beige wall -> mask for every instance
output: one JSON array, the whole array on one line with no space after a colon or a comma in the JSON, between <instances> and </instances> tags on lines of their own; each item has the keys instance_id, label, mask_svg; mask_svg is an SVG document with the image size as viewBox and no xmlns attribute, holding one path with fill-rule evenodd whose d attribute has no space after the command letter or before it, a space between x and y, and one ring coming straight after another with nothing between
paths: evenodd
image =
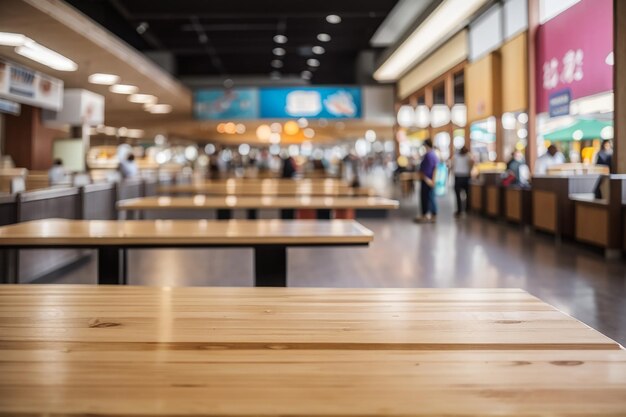
<instances>
[{"instance_id":1,"label":"beige wall","mask_svg":"<svg viewBox=\"0 0 626 417\"><path fill-rule=\"evenodd\" d=\"M467 118L468 124L492 116L499 116L501 112L501 65L500 54L497 52L493 52L488 55L468 65L465 70L465 98L467 109Z\"/></svg>"},{"instance_id":2,"label":"beige wall","mask_svg":"<svg viewBox=\"0 0 626 417\"><path fill-rule=\"evenodd\" d=\"M502 112L527 111L528 107L528 74L527 51L527 33L525 32L520 34L503 45L500 50L502 63Z\"/></svg>"},{"instance_id":3,"label":"beige wall","mask_svg":"<svg viewBox=\"0 0 626 417\"><path fill-rule=\"evenodd\" d=\"M435 52L408 72L398 81L397 92L399 99L403 99L422 87L434 79L445 73L446 71L464 61L468 55L468 50L467 31L465 30L455 36L442 46Z\"/></svg>"}]
</instances>

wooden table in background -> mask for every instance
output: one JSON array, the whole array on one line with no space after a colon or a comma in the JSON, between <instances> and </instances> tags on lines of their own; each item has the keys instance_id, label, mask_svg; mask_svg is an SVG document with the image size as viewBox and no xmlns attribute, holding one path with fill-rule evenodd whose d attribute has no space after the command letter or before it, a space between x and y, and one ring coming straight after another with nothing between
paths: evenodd
<instances>
[{"instance_id":1,"label":"wooden table in background","mask_svg":"<svg viewBox=\"0 0 626 417\"><path fill-rule=\"evenodd\" d=\"M300 196L304 195L313 196L369 196L372 191L368 188L354 188L344 183L336 181L327 182L323 181L293 180L268 180L241 181L231 180L212 182L208 181L200 183L168 185L160 186L157 191L161 194L196 194L250 196Z\"/></svg>"},{"instance_id":2,"label":"wooden table in background","mask_svg":"<svg viewBox=\"0 0 626 417\"><path fill-rule=\"evenodd\" d=\"M522 291L513 289L408 289L174 288L54 285L6 286L0 288L0 415L129 416L259 416L409 416L481 416L488 415L529 416L558 416L623 415L626 410L626 354L611 340Z\"/></svg>"},{"instance_id":3,"label":"wooden table in background","mask_svg":"<svg viewBox=\"0 0 626 417\"><path fill-rule=\"evenodd\" d=\"M205 211L213 209L218 210L218 218L231 218L231 209L246 209L254 211L254 215L248 218L256 218L256 210L261 209L316 210L321 213L316 214L318 218L330 218L332 210L366 210L383 211L396 209L400 206L398 201L380 197L348 197L314 196L215 196L197 195L192 197L169 197L165 196L155 197L144 197L118 201L117 210L139 214L146 211L163 211L182 210Z\"/></svg>"},{"instance_id":4,"label":"wooden table in background","mask_svg":"<svg viewBox=\"0 0 626 417\"><path fill-rule=\"evenodd\" d=\"M204 220L167 220L123 221L47 219L26 222L0 227L0 246L4 266L0 282L17 282L17 249L58 248L90 248L98 250L98 283L103 284L127 284L127 272L126 249L138 248L239 247L250 247L254 249L255 286L287 286L287 248L302 246L347 246L368 245L373 239L373 232L352 220L233 220L226 221Z\"/></svg>"}]
</instances>

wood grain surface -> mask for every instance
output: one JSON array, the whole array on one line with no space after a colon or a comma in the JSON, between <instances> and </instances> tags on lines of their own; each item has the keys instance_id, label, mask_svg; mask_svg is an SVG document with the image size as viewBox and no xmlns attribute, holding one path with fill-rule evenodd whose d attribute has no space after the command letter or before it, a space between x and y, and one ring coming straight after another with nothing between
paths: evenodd
<instances>
[{"instance_id":1,"label":"wood grain surface","mask_svg":"<svg viewBox=\"0 0 626 417\"><path fill-rule=\"evenodd\" d=\"M369 290L329 289L99 287L66 285L6 286L0 288L0 416L476 416L495 415L518 416L619 416L626 411L626 354L604 337L520 290L438 289ZM584 350L602 346L608 350ZM435 340L452 344L431 344ZM558 346L572 350L553 349Z\"/></svg>"},{"instance_id":2,"label":"wood grain surface","mask_svg":"<svg viewBox=\"0 0 626 417\"><path fill-rule=\"evenodd\" d=\"M304 180L262 180L249 182L240 181L224 182L204 182L188 184L164 185L158 188L158 193L173 194L181 193L198 194L250 196L269 196L282 195L286 196L303 195L336 196L366 196L371 194L371 190L367 188L354 188L344 183L335 181L327 182L312 182Z\"/></svg>"},{"instance_id":3,"label":"wood grain surface","mask_svg":"<svg viewBox=\"0 0 626 417\"><path fill-rule=\"evenodd\" d=\"M337 209L383 210L396 209L400 206L398 201L380 197L359 197L305 196L208 196L200 194L192 197L171 197L163 196L143 197L118 201L117 206L118 210L170 210L174 209L195 210L220 209L246 209L250 208L259 209Z\"/></svg>"},{"instance_id":4,"label":"wood grain surface","mask_svg":"<svg viewBox=\"0 0 626 417\"><path fill-rule=\"evenodd\" d=\"M206 220L133 220L127 221L105 220L86 220L46 219L14 224L0 227L0 246L27 246L82 245L86 246L103 245L131 246L136 245L156 245L160 246L194 244L202 245L221 244L253 245L280 244L366 244L373 240L373 232L353 220L230 220L226 221Z\"/></svg>"}]
</instances>

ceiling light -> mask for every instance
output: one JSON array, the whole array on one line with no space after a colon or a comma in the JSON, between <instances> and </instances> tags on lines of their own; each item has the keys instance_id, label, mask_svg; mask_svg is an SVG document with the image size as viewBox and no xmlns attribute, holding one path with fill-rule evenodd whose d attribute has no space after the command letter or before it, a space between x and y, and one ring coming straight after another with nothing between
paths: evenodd
<instances>
[{"instance_id":1,"label":"ceiling light","mask_svg":"<svg viewBox=\"0 0 626 417\"><path fill-rule=\"evenodd\" d=\"M153 104L157 102L157 97L153 95L145 94L132 94L128 97L128 101L135 103L144 104Z\"/></svg>"},{"instance_id":2,"label":"ceiling light","mask_svg":"<svg viewBox=\"0 0 626 417\"><path fill-rule=\"evenodd\" d=\"M326 16L326 21L329 23L333 24L337 24L341 22L342 20L340 16L333 14Z\"/></svg>"},{"instance_id":3,"label":"ceiling light","mask_svg":"<svg viewBox=\"0 0 626 417\"><path fill-rule=\"evenodd\" d=\"M271 61L271 66L274 68L282 68L284 64L283 63L282 61L278 59L275 59Z\"/></svg>"},{"instance_id":4,"label":"ceiling light","mask_svg":"<svg viewBox=\"0 0 626 417\"><path fill-rule=\"evenodd\" d=\"M325 53L325 48L321 46L315 46L312 48L312 52L317 55L320 55Z\"/></svg>"},{"instance_id":5,"label":"ceiling light","mask_svg":"<svg viewBox=\"0 0 626 417\"><path fill-rule=\"evenodd\" d=\"M133 94L137 92L139 88L133 85L121 84L113 84L109 89L109 91L119 94Z\"/></svg>"},{"instance_id":6,"label":"ceiling light","mask_svg":"<svg viewBox=\"0 0 626 417\"><path fill-rule=\"evenodd\" d=\"M285 49L280 47L278 47L273 49L273 54L277 56L284 56L286 53Z\"/></svg>"},{"instance_id":7,"label":"ceiling light","mask_svg":"<svg viewBox=\"0 0 626 417\"><path fill-rule=\"evenodd\" d=\"M154 104L156 105L152 105L149 109L149 112L153 114L163 114L170 113L172 110L172 106L168 104Z\"/></svg>"},{"instance_id":8,"label":"ceiling light","mask_svg":"<svg viewBox=\"0 0 626 417\"><path fill-rule=\"evenodd\" d=\"M444 0L390 56L374 73L374 78L378 81L395 81L417 61L424 57L438 42L447 39L448 35L464 24L476 11L485 4L488 0Z\"/></svg>"},{"instance_id":9,"label":"ceiling light","mask_svg":"<svg viewBox=\"0 0 626 417\"><path fill-rule=\"evenodd\" d=\"M279 44L283 44L287 43L288 39L286 36L282 35L275 35L273 38L274 42Z\"/></svg>"},{"instance_id":10,"label":"ceiling light","mask_svg":"<svg viewBox=\"0 0 626 417\"><path fill-rule=\"evenodd\" d=\"M149 26L148 22L144 22L146 21L142 22L136 27L136 29L137 33L141 34L145 33Z\"/></svg>"},{"instance_id":11,"label":"ceiling light","mask_svg":"<svg viewBox=\"0 0 626 417\"><path fill-rule=\"evenodd\" d=\"M280 72L276 71L272 71L270 74L270 79L274 80L278 80L282 77L281 76Z\"/></svg>"},{"instance_id":12,"label":"ceiling light","mask_svg":"<svg viewBox=\"0 0 626 417\"><path fill-rule=\"evenodd\" d=\"M306 60L307 65L311 67L318 67L320 64L319 60L313 58Z\"/></svg>"},{"instance_id":13,"label":"ceiling light","mask_svg":"<svg viewBox=\"0 0 626 417\"><path fill-rule=\"evenodd\" d=\"M312 73L311 71L306 70L301 72L301 78L305 80L309 80L311 79L313 74Z\"/></svg>"},{"instance_id":14,"label":"ceiling light","mask_svg":"<svg viewBox=\"0 0 626 417\"><path fill-rule=\"evenodd\" d=\"M93 84L104 85L112 85L118 82L120 78L119 76L113 74L99 73L95 73L88 76L88 81Z\"/></svg>"},{"instance_id":15,"label":"ceiling light","mask_svg":"<svg viewBox=\"0 0 626 417\"><path fill-rule=\"evenodd\" d=\"M26 35L16 33L0 32L0 45L7 46L21 46L34 42L33 40L25 36Z\"/></svg>"},{"instance_id":16,"label":"ceiling light","mask_svg":"<svg viewBox=\"0 0 626 417\"><path fill-rule=\"evenodd\" d=\"M317 35L317 39L321 42L328 42L331 40L331 36L329 34L325 33L321 33Z\"/></svg>"},{"instance_id":17,"label":"ceiling light","mask_svg":"<svg viewBox=\"0 0 626 417\"><path fill-rule=\"evenodd\" d=\"M110 136L114 136L117 134L117 130L115 127L111 127L107 126L108 127L104 127L103 131L106 135Z\"/></svg>"},{"instance_id":18,"label":"ceiling light","mask_svg":"<svg viewBox=\"0 0 626 417\"><path fill-rule=\"evenodd\" d=\"M16 53L37 62L59 71L77 71L78 66L75 62L58 53L35 42L27 42L25 46L18 46L14 49Z\"/></svg>"}]
</instances>

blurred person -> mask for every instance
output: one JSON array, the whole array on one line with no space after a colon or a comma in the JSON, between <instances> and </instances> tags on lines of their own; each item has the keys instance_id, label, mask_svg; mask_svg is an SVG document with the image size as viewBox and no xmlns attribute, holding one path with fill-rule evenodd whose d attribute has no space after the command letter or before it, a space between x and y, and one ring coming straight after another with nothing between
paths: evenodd
<instances>
[{"instance_id":1,"label":"blurred person","mask_svg":"<svg viewBox=\"0 0 626 417\"><path fill-rule=\"evenodd\" d=\"M351 187L356 188L360 187L359 170L359 166L360 160L353 150L343 159L343 166L344 176L349 180Z\"/></svg>"},{"instance_id":2,"label":"blurred person","mask_svg":"<svg viewBox=\"0 0 626 417\"><path fill-rule=\"evenodd\" d=\"M603 140L601 146L600 150L598 152L595 157L595 165L603 165L608 167L610 172L612 168L612 162L613 148L612 144L610 140Z\"/></svg>"},{"instance_id":3,"label":"blurred person","mask_svg":"<svg viewBox=\"0 0 626 417\"><path fill-rule=\"evenodd\" d=\"M294 178L297 172L297 168L295 160L292 156L288 155L283 158L282 163L281 178Z\"/></svg>"},{"instance_id":4,"label":"blurred person","mask_svg":"<svg viewBox=\"0 0 626 417\"><path fill-rule=\"evenodd\" d=\"M469 184L474 163L468 148L464 145L452 159L452 168L454 175L454 188L456 199L456 208L455 217L458 217L467 212L470 189Z\"/></svg>"},{"instance_id":5,"label":"blurred person","mask_svg":"<svg viewBox=\"0 0 626 417\"><path fill-rule=\"evenodd\" d=\"M534 171L534 175L546 175L549 168L555 165L559 165L565 163L565 158L563 154L559 151L555 145L550 145L548 148L546 153L539 157L536 161Z\"/></svg>"},{"instance_id":6,"label":"blurred person","mask_svg":"<svg viewBox=\"0 0 626 417\"><path fill-rule=\"evenodd\" d=\"M423 216L414 218L416 222L434 222L437 214L437 207L435 199L434 188L435 185L434 180L436 173L438 159L434 150L432 141L429 138L423 141L426 151L419 168L419 173L421 184L420 194L422 215Z\"/></svg>"},{"instance_id":7,"label":"blurred person","mask_svg":"<svg viewBox=\"0 0 626 417\"><path fill-rule=\"evenodd\" d=\"M521 172L522 168L525 164L525 160L522 153L517 149L512 152L511 157L506 166L506 176L503 180L503 186L519 185L521 181Z\"/></svg>"},{"instance_id":8,"label":"blurred person","mask_svg":"<svg viewBox=\"0 0 626 417\"><path fill-rule=\"evenodd\" d=\"M132 178L137 176L139 171L137 165L135 161L135 157L133 153L130 153L124 161L120 162L119 166L119 170L121 174L123 179L127 179Z\"/></svg>"},{"instance_id":9,"label":"blurred person","mask_svg":"<svg viewBox=\"0 0 626 417\"><path fill-rule=\"evenodd\" d=\"M65 168L64 168L62 159L57 158L54 159L52 167L48 170L48 177L50 185L57 185L65 182L66 172Z\"/></svg>"}]
</instances>

